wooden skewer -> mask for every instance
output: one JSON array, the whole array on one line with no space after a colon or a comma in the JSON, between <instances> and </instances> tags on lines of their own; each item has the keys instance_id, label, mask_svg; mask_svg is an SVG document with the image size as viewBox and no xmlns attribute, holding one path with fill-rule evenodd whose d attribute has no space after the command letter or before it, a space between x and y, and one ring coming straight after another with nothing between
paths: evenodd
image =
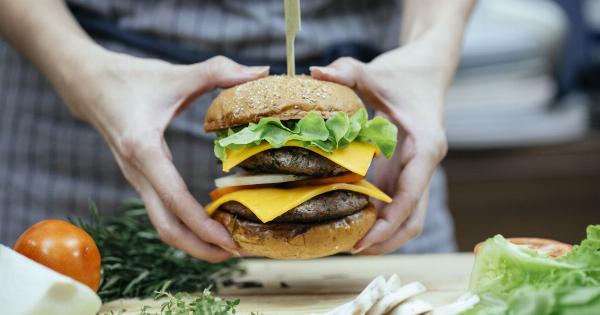
<instances>
[{"instance_id":1,"label":"wooden skewer","mask_svg":"<svg viewBox=\"0 0 600 315\"><path fill-rule=\"evenodd\" d=\"M285 21L286 27L286 47L287 69L287 76L295 76L295 58L294 43L296 35L301 29L300 0L284 0Z\"/></svg>"}]
</instances>

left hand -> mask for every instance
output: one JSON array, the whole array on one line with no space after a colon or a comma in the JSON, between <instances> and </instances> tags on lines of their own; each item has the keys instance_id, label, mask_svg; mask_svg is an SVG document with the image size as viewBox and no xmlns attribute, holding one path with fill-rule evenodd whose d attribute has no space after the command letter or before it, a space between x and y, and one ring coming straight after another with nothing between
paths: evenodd
<instances>
[{"instance_id":1,"label":"left hand","mask_svg":"<svg viewBox=\"0 0 600 315\"><path fill-rule=\"evenodd\" d=\"M393 251L420 234L425 220L430 180L437 166L446 155L447 147L444 125L444 100L448 79L442 70L435 66L425 57L429 54L421 54L419 44L394 50L380 56L369 63L363 63L351 58L341 58L326 67L311 67L311 75L317 79L332 81L351 87L381 114L386 116L399 127L398 145L394 157L389 160L379 159L374 167L375 185L394 198L390 204L379 204L378 220L365 237L356 244L352 252L370 255L385 254Z\"/></svg>"}]
</instances>

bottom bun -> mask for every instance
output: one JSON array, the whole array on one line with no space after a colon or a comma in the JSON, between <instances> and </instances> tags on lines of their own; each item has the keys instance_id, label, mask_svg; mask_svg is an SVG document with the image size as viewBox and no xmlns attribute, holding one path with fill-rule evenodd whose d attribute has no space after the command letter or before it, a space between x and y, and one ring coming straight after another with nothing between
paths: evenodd
<instances>
[{"instance_id":1,"label":"bottom bun","mask_svg":"<svg viewBox=\"0 0 600 315\"><path fill-rule=\"evenodd\" d=\"M222 223L232 235L233 240L237 242L243 252L250 255L263 256L278 259L307 259L327 256L350 250L359 240L363 238L376 221L376 209L370 204L362 210L354 214L335 220L317 223L275 223L265 224L248 221L235 216L224 211L218 211L213 215L214 219Z\"/></svg>"}]
</instances>

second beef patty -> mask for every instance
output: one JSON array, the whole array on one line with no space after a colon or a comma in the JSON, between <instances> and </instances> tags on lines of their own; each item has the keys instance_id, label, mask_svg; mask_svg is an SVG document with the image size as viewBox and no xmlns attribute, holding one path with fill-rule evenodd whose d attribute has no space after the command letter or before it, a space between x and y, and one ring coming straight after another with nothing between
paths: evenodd
<instances>
[{"instance_id":1,"label":"second beef patty","mask_svg":"<svg viewBox=\"0 0 600 315\"><path fill-rule=\"evenodd\" d=\"M336 219L356 213L366 207L369 202L368 197L362 194L350 191L333 191L315 197L299 205L273 220L272 222L282 223L301 222L318 222ZM231 201L221 205L220 209L252 221L261 222L250 210L240 203Z\"/></svg>"}]
</instances>

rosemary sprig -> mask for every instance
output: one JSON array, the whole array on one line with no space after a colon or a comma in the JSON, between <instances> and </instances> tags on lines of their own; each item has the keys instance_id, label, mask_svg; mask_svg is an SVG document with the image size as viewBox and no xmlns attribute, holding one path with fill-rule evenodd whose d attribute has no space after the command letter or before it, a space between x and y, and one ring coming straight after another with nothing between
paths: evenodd
<instances>
[{"instance_id":1,"label":"rosemary sprig","mask_svg":"<svg viewBox=\"0 0 600 315\"><path fill-rule=\"evenodd\" d=\"M216 281L229 277L234 273L243 273L238 260L230 260L222 263L214 264L194 258L177 249L162 243L147 217L146 209L141 201L135 199L125 201L125 210L120 216L100 216L94 204L91 205L92 219L89 223L79 220L71 220L92 236L100 250L102 258L102 280L98 293L104 302L119 298L146 297L152 296L156 292L163 292L167 290L175 292L200 292L210 287L216 288Z\"/></svg>"}]
</instances>

